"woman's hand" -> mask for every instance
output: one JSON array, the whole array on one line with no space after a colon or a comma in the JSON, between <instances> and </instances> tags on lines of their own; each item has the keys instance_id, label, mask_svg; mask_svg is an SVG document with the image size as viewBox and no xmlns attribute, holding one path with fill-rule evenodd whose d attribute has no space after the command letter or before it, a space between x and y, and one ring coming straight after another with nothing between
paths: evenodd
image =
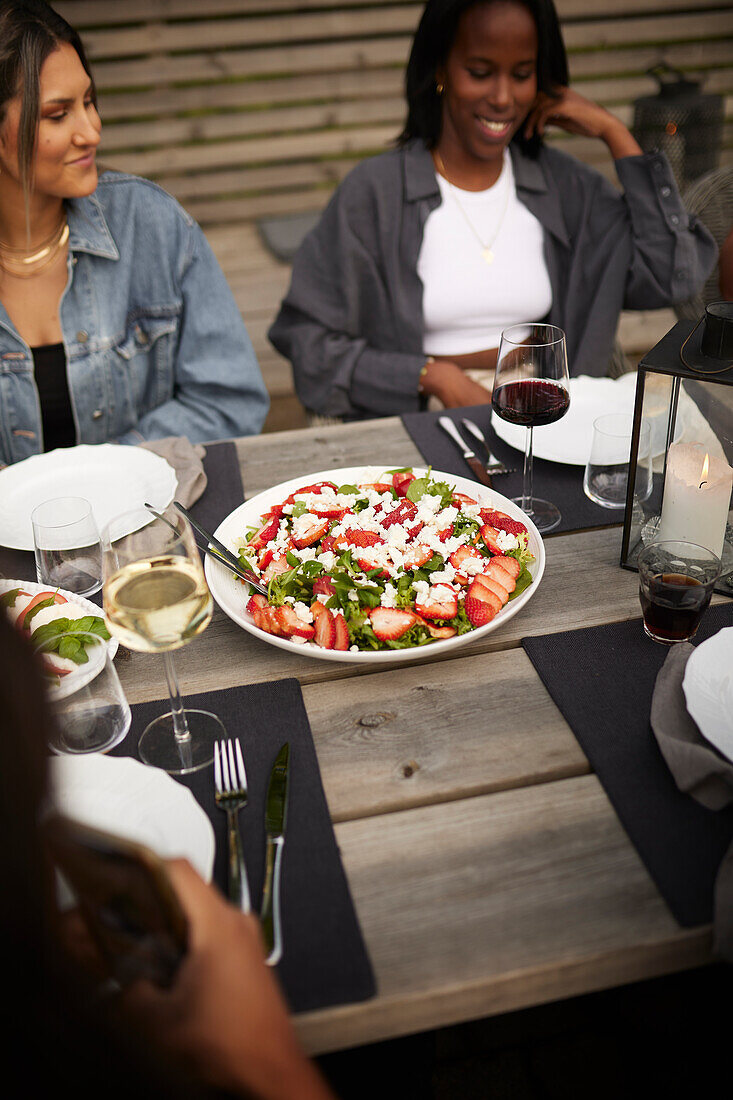
<instances>
[{"instance_id":1,"label":"woman's hand","mask_svg":"<svg viewBox=\"0 0 733 1100\"><path fill-rule=\"evenodd\" d=\"M489 403L491 399L491 392L475 382L453 360L436 359L428 363L422 378L421 393L437 397L446 408L459 407Z\"/></svg>"},{"instance_id":2,"label":"woman's hand","mask_svg":"<svg viewBox=\"0 0 733 1100\"><path fill-rule=\"evenodd\" d=\"M540 92L525 122L524 132L527 139L535 134L542 137L548 124L555 125L573 134L600 139L606 143L614 159L642 154L641 148L623 123L606 109L580 95L571 88L561 88L555 96Z\"/></svg>"},{"instance_id":3,"label":"woman's hand","mask_svg":"<svg viewBox=\"0 0 733 1100\"><path fill-rule=\"evenodd\" d=\"M243 914L227 902L213 887L206 885L186 861L174 861L167 864L173 884L189 920L189 950L170 989L164 990L142 980L128 987L120 997L120 1009L130 1025L140 1032L147 1046L170 1058L174 1065L189 1072L200 1083L269 1100L334 1100L332 1094L298 1045L282 993L271 970L266 966L259 926L255 916Z\"/></svg>"}]
</instances>

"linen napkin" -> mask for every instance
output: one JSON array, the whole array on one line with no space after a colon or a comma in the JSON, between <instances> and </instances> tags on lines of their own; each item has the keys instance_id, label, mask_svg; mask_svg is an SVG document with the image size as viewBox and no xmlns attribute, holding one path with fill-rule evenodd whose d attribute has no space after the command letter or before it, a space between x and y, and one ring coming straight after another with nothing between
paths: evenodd
<instances>
[{"instance_id":1,"label":"linen napkin","mask_svg":"<svg viewBox=\"0 0 733 1100\"><path fill-rule=\"evenodd\" d=\"M206 453L205 448L201 445L194 445L183 435L182 437L166 437L161 439L143 442L139 446L152 452L163 458L175 470L177 481L176 497L185 507L189 507L202 496L207 484L207 477L203 467L203 459Z\"/></svg>"},{"instance_id":2,"label":"linen napkin","mask_svg":"<svg viewBox=\"0 0 733 1100\"><path fill-rule=\"evenodd\" d=\"M656 678L651 710L651 725L661 752L679 789L690 795L709 810L719 810L733 802L733 764L705 739L688 711L682 686L687 662L695 647L688 643L680 643L672 648ZM733 961L733 843L723 855L715 881L713 922L715 953L729 962Z\"/></svg>"}]
</instances>

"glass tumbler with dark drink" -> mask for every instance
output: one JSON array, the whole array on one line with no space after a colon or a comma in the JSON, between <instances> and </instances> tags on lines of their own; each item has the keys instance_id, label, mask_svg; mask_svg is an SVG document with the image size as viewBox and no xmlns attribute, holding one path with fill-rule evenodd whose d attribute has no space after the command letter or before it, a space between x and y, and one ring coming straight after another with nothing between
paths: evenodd
<instances>
[{"instance_id":1,"label":"glass tumbler with dark drink","mask_svg":"<svg viewBox=\"0 0 733 1100\"><path fill-rule=\"evenodd\" d=\"M651 639L668 645L688 640L695 635L703 614L709 603L721 566L720 559L709 549L693 543L677 541L651 543L643 550L638 559L641 605L645 632Z\"/></svg>"},{"instance_id":2,"label":"glass tumbler with dark drink","mask_svg":"<svg viewBox=\"0 0 733 1100\"><path fill-rule=\"evenodd\" d=\"M566 414L570 406L569 378L564 331L554 326L528 323L514 326L502 332L492 396L492 407L497 416L512 424L525 425L527 430L522 497L514 500L532 520L540 532L550 531L559 525L561 517L559 510L554 504L533 496L533 429L556 421Z\"/></svg>"}]
</instances>

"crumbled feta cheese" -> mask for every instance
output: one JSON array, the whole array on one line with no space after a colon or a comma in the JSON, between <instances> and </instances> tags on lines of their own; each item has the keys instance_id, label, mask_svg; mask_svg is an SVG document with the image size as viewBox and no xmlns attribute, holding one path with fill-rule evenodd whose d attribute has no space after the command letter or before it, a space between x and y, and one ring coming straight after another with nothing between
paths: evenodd
<instances>
[{"instance_id":1,"label":"crumbled feta cheese","mask_svg":"<svg viewBox=\"0 0 733 1100\"><path fill-rule=\"evenodd\" d=\"M313 620L313 616L309 607L301 601L296 601L294 604L294 610L299 619L306 624L310 624Z\"/></svg>"},{"instance_id":2,"label":"crumbled feta cheese","mask_svg":"<svg viewBox=\"0 0 733 1100\"><path fill-rule=\"evenodd\" d=\"M499 530L496 541L500 548L504 551L517 548L518 542L516 535L500 530Z\"/></svg>"}]
</instances>

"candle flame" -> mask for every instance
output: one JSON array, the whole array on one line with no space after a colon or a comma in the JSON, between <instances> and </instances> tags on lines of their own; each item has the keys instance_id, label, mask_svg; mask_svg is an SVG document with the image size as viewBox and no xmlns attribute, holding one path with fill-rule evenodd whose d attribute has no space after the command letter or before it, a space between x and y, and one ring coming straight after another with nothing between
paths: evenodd
<instances>
[{"instance_id":1,"label":"candle flame","mask_svg":"<svg viewBox=\"0 0 733 1100\"><path fill-rule=\"evenodd\" d=\"M706 453L703 464L701 472L701 480L699 486L700 489L707 481L709 469L709 455L710 454Z\"/></svg>"}]
</instances>

